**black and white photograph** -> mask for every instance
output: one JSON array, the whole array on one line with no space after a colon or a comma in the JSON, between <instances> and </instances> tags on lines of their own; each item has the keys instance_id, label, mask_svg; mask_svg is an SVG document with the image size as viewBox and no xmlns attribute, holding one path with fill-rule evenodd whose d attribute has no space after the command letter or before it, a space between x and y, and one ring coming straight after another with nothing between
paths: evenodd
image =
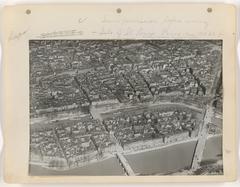
<instances>
[{"instance_id":1,"label":"black and white photograph","mask_svg":"<svg viewBox=\"0 0 240 187\"><path fill-rule=\"evenodd\" d=\"M223 111L222 60L222 40L197 39L172 40L168 39L150 40L47 40L29 40L29 118L30 122L29 141L29 176L145 176L178 175L223 175L222 128Z\"/></svg>"}]
</instances>

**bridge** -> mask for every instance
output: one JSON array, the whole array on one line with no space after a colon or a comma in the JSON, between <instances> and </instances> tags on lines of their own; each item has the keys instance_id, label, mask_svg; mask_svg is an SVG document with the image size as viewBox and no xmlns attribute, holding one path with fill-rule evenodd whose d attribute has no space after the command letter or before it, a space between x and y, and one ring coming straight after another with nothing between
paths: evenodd
<instances>
[{"instance_id":1,"label":"bridge","mask_svg":"<svg viewBox=\"0 0 240 187\"><path fill-rule=\"evenodd\" d=\"M191 166L192 170L195 170L199 168L202 160L204 149L205 147L208 134L208 130L209 126L212 122L212 118L214 115L214 109L213 104L214 102L217 98L217 90L218 90L221 83L222 77L222 71L219 70L216 74L216 76L213 82L210 93L213 96L206 107L204 117L203 122L199 129L198 139L195 150Z\"/></svg>"},{"instance_id":2,"label":"bridge","mask_svg":"<svg viewBox=\"0 0 240 187\"><path fill-rule=\"evenodd\" d=\"M211 122L211 120L213 116L214 112L213 111L213 107L208 105L206 110L205 113L203 124L200 128L199 131L197 144L195 150L193 159L192 164L192 169L195 170L199 168L201 160L202 160L204 150L208 134L208 126Z\"/></svg>"},{"instance_id":3,"label":"bridge","mask_svg":"<svg viewBox=\"0 0 240 187\"><path fill-rule=\"evenodd\" d=\"M120 164L123 168L125 172L128 176L135 176L135 174L131 167L126 159L122 154L117 152L116 154L116 158L117 158Z\"/></svg>"}]
</instances>

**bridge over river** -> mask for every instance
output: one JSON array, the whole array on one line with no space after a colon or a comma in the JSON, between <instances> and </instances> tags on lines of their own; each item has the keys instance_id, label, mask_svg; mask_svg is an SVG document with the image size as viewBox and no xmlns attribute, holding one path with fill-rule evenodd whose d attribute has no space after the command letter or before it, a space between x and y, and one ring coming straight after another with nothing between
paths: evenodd
<instances>
[{"instance_id":1,"label":"bridge over river","mask_svg":"<svg viewBox=\"0 0 240 187\"><path fill-rule=\"evenodd\" d=\"M133 170L128 162L124 156L120 153L116 153L116 157L120 163L120 164L123 168L126 174L130 176L134 176L135 174Z\"/></svg>"}]
</instances>

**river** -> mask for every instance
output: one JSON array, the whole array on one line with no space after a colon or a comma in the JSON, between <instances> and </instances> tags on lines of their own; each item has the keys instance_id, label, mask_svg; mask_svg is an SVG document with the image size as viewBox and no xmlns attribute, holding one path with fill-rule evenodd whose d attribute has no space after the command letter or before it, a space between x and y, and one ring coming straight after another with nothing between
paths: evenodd
<instances>
[{"instance_id":1,"label":"river","mask_svg":"<svg viewBox=\"0 0 240 187\"><path fill-rule=\"evenodd\" d=\"M110 175L114 176L119 175L124 175L124 172L120 165L115 157L113 157L99 162L93 163L90 164L82 167L72 169L64 171L59 171L51 170L44 168L40 166L34 165L30 165L30 175L35 176L54 175L66 175L71 176L76 175L85 176L89 175L94 176L106 176Z\"/></svg>"},{"instance_id":2,"label":"river","mask_svg":"<svg viewBox=\"0 0 240 187\"><path fill-rule=\"evenodd\" d=\"M135 173L145 175L149 175L159 173L165 174L169 173L176 172L181 169L186 168L191 166L192 159L194 151L196 145L196 141L190 141L168 146L154 150L133 154L125 155L125 156ZM116 158L109 158L109 159L95 163L90 164L82 167L69 170L65 171L55 171L46 169L39 166L33 165L30 166L31 175L43 176L44 175L80 175L85 176L89 175L93 176L120 175L124 175L124 173ZM203 160L217 160L222 153L222 136L215 136L208 138L203 155Z\"/></svg>"},{"instance_id":3,"label":"river","mask_svg":"<svg viewBox=\"0 0 240 187\"><path fill-rule=\"evenodd\" d=\"M167 174L168 173L176 172L181 169L185 168L189 168L191 165L195 147L196 145L196 141L190 141L174 145L151 151L134 154L129 155L125 155L134 172L139 173L143 175L149 175L157 173ZM209 138L206 142L205 150L203 154L203 160L212 160L217 159L220 154L222 154L222 136L214 136Z\"/></svg>"}]
</instances>

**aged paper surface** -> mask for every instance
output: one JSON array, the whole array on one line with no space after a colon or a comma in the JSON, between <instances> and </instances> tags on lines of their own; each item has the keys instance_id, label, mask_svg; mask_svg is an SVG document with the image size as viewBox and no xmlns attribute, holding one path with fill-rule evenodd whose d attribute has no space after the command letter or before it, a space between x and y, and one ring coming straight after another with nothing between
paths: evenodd
<instances>
[{"instance_id":1,"label":"aged paper surface","mask_svg":"<svg viewBox=\"0 0 240 187\"><path fill-rule=\"evenodd\" d=\"M2 38L4 46L3 77L4 140L5 144L4 155L5 181L26 183L35 182L80 182L84 183L109 182L125 183L130 182L228 181L236 179L236 115L235 74L235 43L236 27L235 6L220 4L144 4L86 5L24 5L5 7L3 11L3 33ZM179 79L170 81L181 83L188 75L194 79L195 83L183 86L184 91L178 89L178 85L169 88L163 87L156 92L155 81L151 85L143 72L147 71L148 67L146 50L155 58L156 52L180 50L177 60L192 58L192 54L181 57L181 49L190 46L189 51L196 47L193 60L188 63L194 65L196 58L204 61L205 49L209 49L209 60L214 59L221 62L214 75L208 73L213 85L218 83L213 77L223 77L222 84L223 109L221 114L213 114L223 119L220 134L222 152L217 156L221 158L214 164L219 170L198 174L194 173L184 165L177 170L155 171L143 171L133 164L130 157L140 147L147 147L153 144L164 146L173 147L187 137L187 141L197 141L190 168L201 173L200 161L204 155L204 149L207 139L205 135L211 132L211 136L219 137L218 128L208 128L213 122L209 119L213 112L213 104L217 109L217 98L212 98L209 90L209 103L203 106L203 124L190 116L196 116L191 108L183 112L176 102L182 99L176 97L176 92L184 93L189 101L191 97L205 98L208 94L207 83L202 82L193 72L199 71L187 66L182 73L177 67L176 73L181 75ZM121 97L109 87L107 82L100 81L101 86L97 90L101 90L103 85L114 94L92 94L91 81L85 84L84 80L91 79L91 72L95 72L97 80L100 72L106 72L114 71L114 62L107 65L101 65L91 66L86 77L81 79L85 72L81 72L84 61L80 63L75 58L83 56L86 61L90 59L89 63L101 62L106 63L100 53L105 53L111 51L109 59L115 61L126 60L130 66L132 74L128 75L117 68L113 78L119 87L118 77L133 90L134 95L129 92ZM132 144L124 144L131 139L123 139L124 135L121 128L114 130L109 130L108 122L122 118L116 113L109 118L109 113L105 108L98 119L97 111L99 107L115 99L119 100L110 104L112 108L122 106L130 116L126 117L124 124L131 122L140 116L138 123L143 119L150 124L149 130L153 130L150 143ZM85 125L84 129L89 136L78 136L80 124L76 124L77 131L65 124L72 122L67 115L68 122L61 120L65 117L61 112L69 109L74 110L79 107L70 98L65 106L61 100L67 89L71 91L72 87L68 87L68 77L69 73L71 85L73 81L78 88L68 97L77 100L76 94L82 93L90 107L91 122L95 125ZM109 153L117 159L123 169L122 173L110 171L111 176L91 173L87 175L80 172L56 175L49 172L38 173L31 165L42 166L46 169L59 170L60 165L62 170L75 169L84 162L91 162L91 155L97 153L92 160L100 160ZM172 119L164 115L176 115L176 120L171 124L181 132L179 136L172 136L171 127L166 127L164 132L162 126L152 123L155 119L147 116L155 115L156 111L167 120ZM49 100L42 102L33 93L37 91L35 80L41 87L37 94L44 93L45 86L50 90L48 94ZM164 109L160 109L155 106L161 96L165 96L169 99L172 94L171 104L163 103L169 106ZM136 106L136 102L142 102L143 112L130 113L126 106ZM180 153L171 152L166 155L179 154L178 158L172 158L178 166L189 154L183 154L180 147ZM71 71L58 72L57 69L67 60L71 61ZM137 124L130 127L134 132L132 137L137 137L143 142L144 133L136 133ZM38 60L49 66L42 72L35 71ZM48 59L42 57L51 50L59 50L63 57L49 54ZM143 80L140 85L150 92L144 96L137 86L139 79ZM99 124L104 124L106 132L99 137L97 133ZM144 108L145 99L149 97L154 109ZM91 154L84 152L85 156L74 157L74 154L88 149L93 150ZM164 73L165 70L175 71L167 65L154 68ZM114 151L103 148L102 141L108 146L108 142L113 143ZM188 127L183 120L187 114L192 126ZM64 84L67 88L55 90L58 84ZM134 59L143 62L141 66L134 65ZM165 162L165 159L155 159L152 163ZM91 47L98 47L97 54L93 54ZM147 164L152 157L147 157L142 161ZM56 66L48 64L58 58ZM201 128L194 130L195 124L202 124ZM48 84L49 78L54 80L58 83ZM42 73L46 73L44 79L38 80ZM54 117L50 115L57 110L59 113ZM223 169L219 169L218 162L222 162ZM44 126L49 125L38 130L34 126ZM111 48L119 49L115 55ZM81 54L81 48L89 55ZM180 117L183 123L178 126ZM114 73L107 73L107 78ZM145 65L146 69L138 70ZM193 89L196 95L191 96ZM54 126L62 121L62 125ZM122 50L125 57L121 57ZM136 72L139 77L134 78ZM83 113L74 113L81 116ZM168 75L161 76L166 79ZM43 107L50 104L49 108ZM76 50L75 45L80 46ZM102 48L108 48L105 52ZM46 116L47 122L43 122ZM149 150L156 148L151 146ZM42 56L41 50L45 51ZM65 49L66 55L61 47ZM53 127L49 129L50 123ZM56 101L60 101L60 105Z\"/></svg>"}]
</instances>

